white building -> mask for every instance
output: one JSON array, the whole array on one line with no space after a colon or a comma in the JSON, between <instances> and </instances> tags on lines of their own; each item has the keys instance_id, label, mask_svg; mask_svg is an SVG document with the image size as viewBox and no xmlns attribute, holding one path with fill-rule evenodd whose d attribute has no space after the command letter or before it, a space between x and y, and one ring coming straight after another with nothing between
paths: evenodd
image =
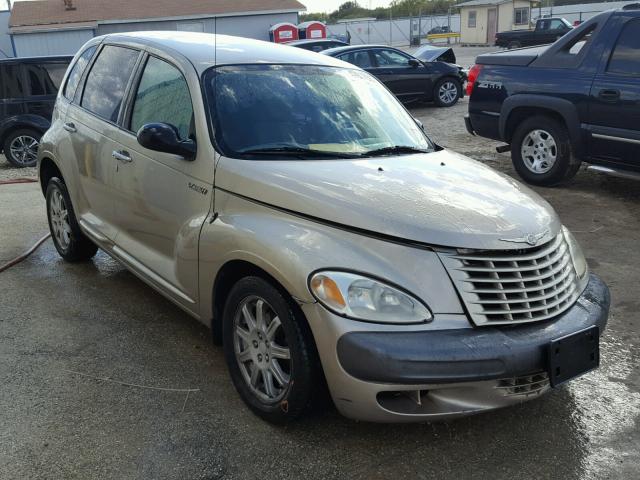
<instances>
[{"instance_id":1,"label":"white building","mask_svg":"<svg viewBox=\"0 0 640 480\"><path fill-rule=\"evenodd\" d=\"M532 2L528 0L473 0L455 5L460 8L460 31L461 35L460 43L470 45L494 45L495 33L510 30L529 29L531 24L531 12Z\"/></svg>"},{"instance_id":2,"label":"white building","mask_svg":"<svg viewBox=\"0 0 640 480\"><path fill-rule=\"evenodd\" d=\"M151 30L196 31L241 36L265 40L269 40L269 28L276 23L285 22L298 23L298 13L307 9L297 0L127 0L37 0L33 1L18 1L14 3L9 23L9 31L16 56L29 56L67 54L74 54L86 41L95 36L117 32Z\"/></svg>"}]
</instances>

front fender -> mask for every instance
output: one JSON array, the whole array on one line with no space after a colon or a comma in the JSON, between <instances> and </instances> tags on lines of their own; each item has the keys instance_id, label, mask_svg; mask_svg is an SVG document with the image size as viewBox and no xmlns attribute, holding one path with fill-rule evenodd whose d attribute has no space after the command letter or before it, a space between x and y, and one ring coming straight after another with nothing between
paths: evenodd
<instances>
[{"instance_id":1,"label":"front fender","mask_svg":"<svg viewBox=\"0 0 640 480\"><path fill-rule=\"evenodd\" d=\"M308 288L308 277L312 272L323 269L346 269L367 274L400 286L425 302L434 313L463 314L463 309L451 282L437 255L432 251L389 242L328 226L265 206L220 190L216 190L215 197L217 217L215 221L204 225L200 238L200 296L203 300L202 311L202 319L213 318L213 306L204 300L211 297L217 274L226 263L233 260L244 260L259 267L271 275L295 298L302 302L315 302Z\"/></svg>"}]
</instances>

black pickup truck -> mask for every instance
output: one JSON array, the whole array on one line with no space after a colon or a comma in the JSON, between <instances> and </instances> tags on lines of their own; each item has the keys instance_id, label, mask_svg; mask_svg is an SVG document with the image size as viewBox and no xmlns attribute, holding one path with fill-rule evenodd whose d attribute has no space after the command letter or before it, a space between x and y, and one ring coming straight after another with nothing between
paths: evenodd
<instances>
[{"instance_id":1,"label":"black pickup truck","mask_svg":"<svg viewBox=\"0 0 640 480\"><path fill-rule=\"evenodd\" d=\"M572 25L564 18L546 18L537 20L536 25L534 30L517 30L501 32L497 33L495 37L495 46L504 47L511 49L523 47L540 45L553 43L560 38L573 29Z\"/></svg>"},{"instance_id":2,"label":"black pickup truck","mask_svg":"<svg viewBox=\"0 0 640 480\"><path fill-rule=\"evenodd\" d=\"M470 97L468 114L464 119L470 133L506 142L508 146L498 147L498 151L510 151L515 170L529 183L549 186L564 183L575 175L582 161L589 163L590 169L622 176L640 178L640 4L631 4L621 9L606 11L585 22L552 45L480 55L469 73L467 93Z\"/></svg>"}]
</instances>

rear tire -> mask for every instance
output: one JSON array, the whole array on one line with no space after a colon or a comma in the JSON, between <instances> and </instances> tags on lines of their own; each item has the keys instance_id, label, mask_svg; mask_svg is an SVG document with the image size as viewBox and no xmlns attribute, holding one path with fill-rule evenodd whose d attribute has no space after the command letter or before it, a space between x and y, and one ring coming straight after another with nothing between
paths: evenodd
<instances>
[{"instance_id":1,"label":"rear tire","mask_svg":"<svg viewBox=\"0 0 640 480\"><path fill-rule=\"evenodd\" d=\"M313 339L306 325L306 321L291 299L265 279L250 275L238 281L231 290L225 304L223 316L223 336L225 357L233 383L241 398L256 415L269 422L276 424L285 424L310 411L322 384L322 377Z\"/></svg>"},{"instance_id":2,"label":"rear tire","mask_svg":"<svg viewBox=\"0 0 640 480\"><path fill-rule=\"evenodd\" d=\"M580 166L581 162L572 155L571 144L568 132L564 124L549 116L539 115L524 120L517 128L511 141L511 154L513 166L521 177L528 183L541 186L556 186L567 182L575 176Z\"/></svg>"},{"instance_id":3,"label":"rear tire","mask_svg":"<svg viewBox=\"0 0 640 480\"><path fill-rule=\"evenodd\" d=\"M69 262L76 262L88 260L96 254L98 247L87 237L81 231L76 218L67 188L61 179L54 177L49 180L46 192L47 215L51 234L55 248L63 259Z\"/></svg>"},{"instance_id":4,"label":"rear tire","mask_svg":"<svg viewBox=\"0 0 640 480\"><path fill-rule=\"evenodd\" d=\"M455 105L462 96L462 84L458 79L447 77L439 80L435 85L433 94L434 102L438 107L451 107Z\"/></svg>"},{"instance_id":5,"label":"rear tire","mask_svg":"<svg viewBox=\"0 0 640 480\"><path fill-rule=\"evenodd\" d=\"M7 136L4 142L3 148L5 156L10 163L18 168L31 167L35 166L37 162L37 156L38 148L42 133L32 129L20 129L12 132Z\"/></svg>"}]
</instances>

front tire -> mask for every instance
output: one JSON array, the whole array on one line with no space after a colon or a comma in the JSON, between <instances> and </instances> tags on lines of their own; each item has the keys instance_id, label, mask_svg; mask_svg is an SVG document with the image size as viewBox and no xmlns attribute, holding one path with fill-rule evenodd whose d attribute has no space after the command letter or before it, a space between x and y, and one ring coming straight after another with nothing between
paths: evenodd
<instances>
[{"instance_id":1,"label":"front tire","mask_svg":"<svg viewBox=\"0 0 640 480\"><path fill-rule=\"evenodd\" d=\"M434 88L434 102L439 107L450 107L455 105L461 97L462 93L462 85L459 80L452 78L443 78L437 82Z\"/></svg>"},{"instance_id":2,"label":"front tire","mask_svg":"<svg viewBox=\"0 0 640 480\"><path fill-rule=\"evenodd\" d=\"M520 42L518 41L512 41L508 43L507 48L508 49L510 50L513 49L521 48L522 46Z\"/></svg>"},{"instance_id":3,"label":"front tire","mask_svg":"<svg viewBox=\"0 0 640 480\"><path fill-rule=\"evenodd\" d=\"M239 280L231 290L226 302L223 315L223 329L224 351L231 378L241 398L256 415L272 423L283 424L290 422L309 410L318 388L320 373L312 338L305 327L305 320L288 297L263 278L252 276Z\"/></svg>"},{"instance_id":4,"label":"front tire","mask_svg":"<svg viewBox=\"0 0 640 480\"><path fill-rule=\"evenodd\" d=\"M580 161L572 155L570 139L566 127L560 122L553 118L546 116L534 116L522 122L517 128L511 142L511 154L513 166L521 177L528 183L541 186L555 186L567 182L575 176L580 166Z\"/></svg>"},{"instance_id":5,"label":"front tire","mask_svg":"<svg viewBox=\"0 0 640 480\"><path fill-rule=\"evenodd\" d=\"M35 166L37 162L37 156L39 144L42 135L40 132L30 129L20 129L12 132L7 136L4 142L3 148L5 156L10 163L18 168L31 167Z\"/></svg>"},{"instance_id":6,"label":"front tire","mask_svg":"<svg viewBox=\"0 0 640 480\"><path fill-rule=\"evenodd\" d=\"M61 179L54 177L49 180L46 193L47 216L51 234L55 248L63 259L70 262L75 262L88 260L96 254L98 247L82 233L78 224L66 186Z\"/></svg>"}]
</instances>

